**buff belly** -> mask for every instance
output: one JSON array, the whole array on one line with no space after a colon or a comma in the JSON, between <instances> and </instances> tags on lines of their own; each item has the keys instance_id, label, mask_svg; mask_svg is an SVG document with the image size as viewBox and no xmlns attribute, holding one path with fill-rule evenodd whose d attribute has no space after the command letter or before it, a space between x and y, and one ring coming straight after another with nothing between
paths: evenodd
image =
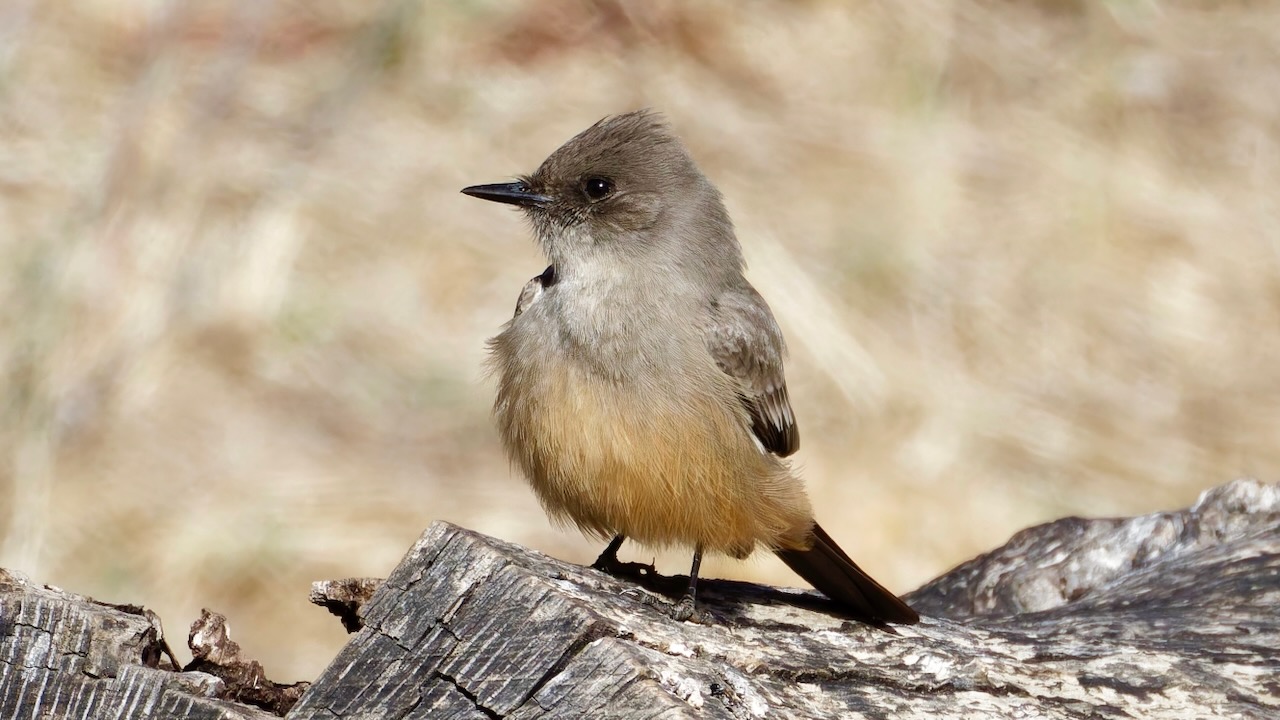
<instances>
[{"instance_id":1,"label":"buff belly","mask_svg":"<svg viewBox=\"0 0 1280 720\"><path fill-rule=\"evenodd\" d=\"M652 546L688 545L745 558L758 543L774 549L808 547L813 514L800 482L778 458L761 452L751 437L745 413L738 403L731 379L709 364L672 374L673 382L657 388L626 379L607 379L572 361L547 362L545 357L518 357L499 337L494 340L495 361L501 376L494 413L507 451L523 471L548 513L602 539L618 534Z\"/></svg>"}]
</instances>

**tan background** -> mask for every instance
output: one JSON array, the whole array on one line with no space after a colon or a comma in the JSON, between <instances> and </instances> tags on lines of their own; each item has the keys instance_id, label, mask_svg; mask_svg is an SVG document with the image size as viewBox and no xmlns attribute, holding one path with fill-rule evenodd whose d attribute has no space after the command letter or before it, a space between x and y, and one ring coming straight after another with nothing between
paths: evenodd
<instances>
[{"instance_id":1,"label":"tan background","mask_svg":"<svg viewBox=\"0 0 1280 720\"><path fill-rule=\"evenodd\" d=\"M228 613L239 641L278 679L312 678L344 641L338 623L305 603L310 580L386 573L432 519L444 519L582 562L600 548L547 523L523 483L508 470L487 417L491 386L480 371L484 342L509 316L521 284L544 266L517 212L461 196L457 189L530 171L562 141L603 115L644 106L663 110L727 198L757 285L772 304L793 348L788 372L804 441L798 459L824 524L878 579L903 592L1032 524L1070 514L1130 514L1188 505L1202 489L1244 473L1275 481L1280 470L1280 5L1273 2L572 2L85 2L6 2L0 9L0 285L3 293L0 562L50 584L158 610L179 642L203 605ZM773 558L711 564L708 574L797 583ZM687 556L660 556L663 571L684 572Z\"/></svg>"}]
</instances>

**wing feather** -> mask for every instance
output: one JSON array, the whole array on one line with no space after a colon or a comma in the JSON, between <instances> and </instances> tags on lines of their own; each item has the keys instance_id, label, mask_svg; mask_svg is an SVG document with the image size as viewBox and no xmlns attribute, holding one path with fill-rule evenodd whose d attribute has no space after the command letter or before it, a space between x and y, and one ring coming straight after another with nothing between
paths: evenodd
<instances>
[{"instance_id":1,"label":"wing feather","mask_svg":"<svg viewBox=\"0 0 1280 720\"><path fill-rule=\"evenodd\" d=\"M722 292L713 302L710 326L707 330L708 347L722 370L740 381L742 400L751 417L753 432L767 450L784 457L795 452L799 445L799 432L789 400L783 369L785 346L780 329L763 298L751 286L745 284Z\"/></svg>"}]
</instances>

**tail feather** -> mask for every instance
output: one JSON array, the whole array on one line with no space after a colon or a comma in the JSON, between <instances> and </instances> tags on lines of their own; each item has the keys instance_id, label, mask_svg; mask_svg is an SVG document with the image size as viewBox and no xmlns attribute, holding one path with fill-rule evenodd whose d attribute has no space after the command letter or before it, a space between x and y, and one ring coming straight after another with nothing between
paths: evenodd
<instances>
[{"instance_id":1,"label":"tail feather","mask_svg":"<svg viewBox=\"0 0 1280 720\"><path fill-rule=\"evenodd\" d=\"M779 550L775 553L795 572L828 597L840 603L854 616L876 623L915 624L920 616L905 603L861 570L821 527L814 523L814 546L808 550Z\"/></svg>"}]
</instances>

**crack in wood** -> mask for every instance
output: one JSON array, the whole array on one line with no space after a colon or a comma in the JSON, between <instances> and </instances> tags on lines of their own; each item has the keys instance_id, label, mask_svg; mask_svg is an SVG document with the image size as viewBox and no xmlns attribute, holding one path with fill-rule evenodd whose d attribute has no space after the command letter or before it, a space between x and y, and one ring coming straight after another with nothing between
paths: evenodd
<instances>
[{"instance_id":1,"label":"crack in wood","mask_svg":"<svg viewBox=\"0 0 1280 720\"><path fill-rule=\"evenodd\" d=\"M501 715L482 704L477 695L466 688L455 678L447 674L436 670L434 675L442 679L448 683L474 705L476 709L483 713L492 720L501 720Z\"/></svg>"}]
</instances>

